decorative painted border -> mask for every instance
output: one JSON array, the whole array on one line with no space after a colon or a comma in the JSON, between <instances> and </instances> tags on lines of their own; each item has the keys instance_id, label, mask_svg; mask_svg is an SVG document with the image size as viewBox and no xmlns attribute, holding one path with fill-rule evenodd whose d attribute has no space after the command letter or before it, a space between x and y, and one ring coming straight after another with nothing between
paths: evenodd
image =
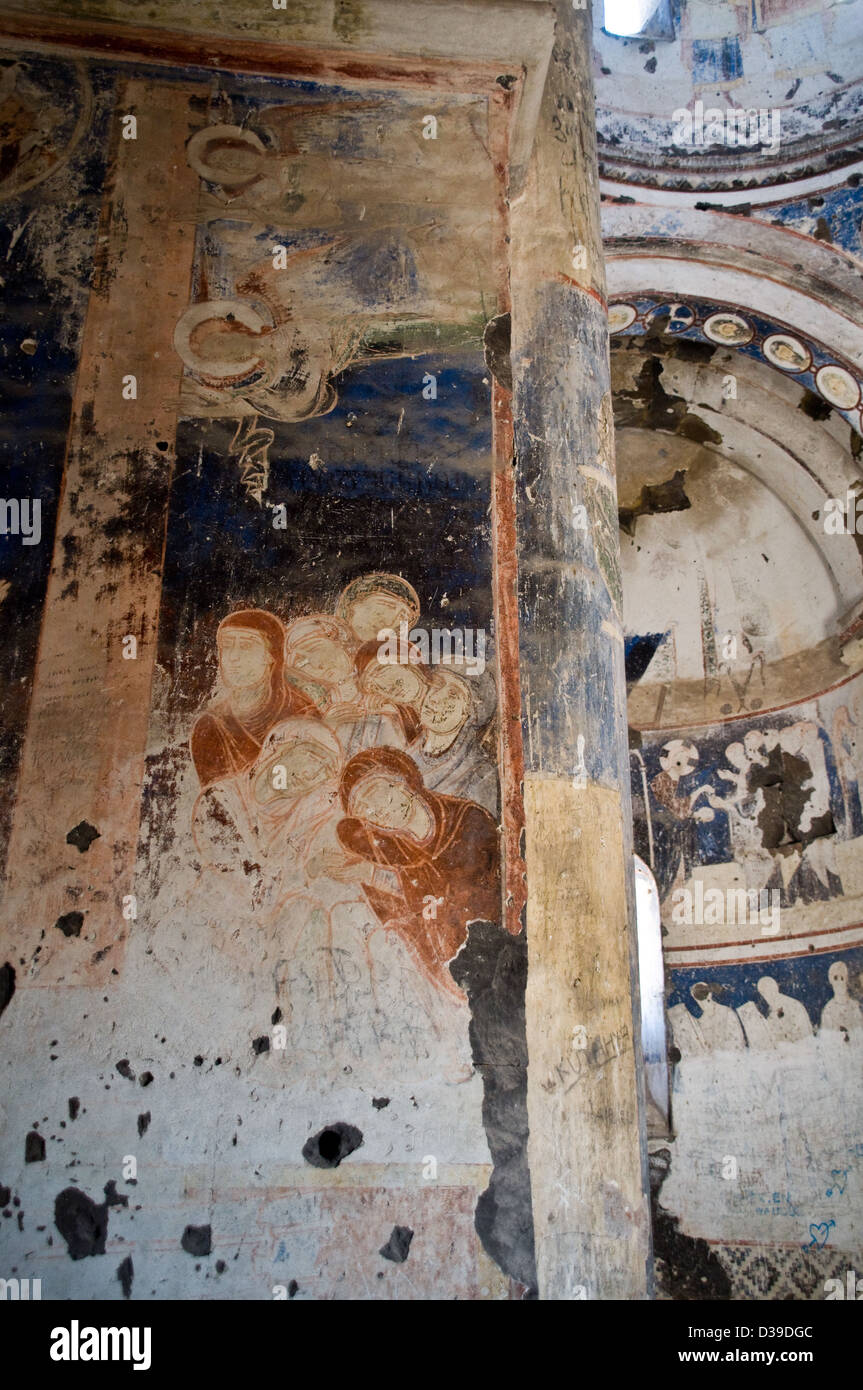
<instances>
[{"instance_id":1,"label":"decorative painted border","mask_svg":"<svg viewBox=\"0 0 863 1390\"><path fill-rule=\"evenodd\" d=\"M859 433L863 434L863 390L859 371L847 360L814 339L777 319L768 319L741 306L692 298L684 300L654 293L641 296L616 298L609 304L609 329L612 337L644 336L652 327L660 314L668 316L669 321L664 330L665 335L731 348L792 378L835 410ZM837 403L837 382L845 386L851 399L851 383L856 389L856 404L844 408ZM790 351L788 365L780 368L776 359L777 343L797 344L798 352ZM722 321L742 325L736 342L731 336L723 340L716 332Z\"/></svg>"}]
</instances>

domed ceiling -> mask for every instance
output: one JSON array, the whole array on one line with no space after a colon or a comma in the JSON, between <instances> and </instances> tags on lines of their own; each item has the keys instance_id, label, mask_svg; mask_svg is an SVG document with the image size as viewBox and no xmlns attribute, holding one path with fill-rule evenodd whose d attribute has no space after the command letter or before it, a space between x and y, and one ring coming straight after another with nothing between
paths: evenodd
<instances>
[{"instance_id":1,"label":"domed ceiling","mask_svg":"<svg viewBox=\"0 0 863 1390\"><path fill-rule=\"evenodd\" d=\"M602 3L595 7L595 76L600 173L606 180L645 187L707 191L800 181L855 164L863 155L863 3L859 0L671 0L669 40L613 37L602 30ZM741 112L757 113L759 119L742 127L735 117ZM686 109L695 122L689 130L678 114Z\"/></svg>"},{"instance_id":2,"label":"domed ceiling","mask_svg":"<svg viewBox=\"0 0 863 1390\"><path fill-rule=\"evenodd\" d=\"M860 437L839 412L806 387L763 363L724 347L667 337L656 332L615 342L612 360L630 723L639 728L675 727L729 719L804 699L846 679L858 658L851 631L863 591L860 536L832 533L825 528L827 497L845 498L860 487Z\"/></svg>"},{"instance_id":3,"label":"domed ceiling","mask_svg":"<svg viewBox=\"0 0 863 1390\"><path fill-rule=\"evenodd\" d=\"M646 730L727 720L803 700L842 682L861 665L862 536L827 531L828 501L863 491L863 0L669 0L663 37L619 38L603 32L601 6L594 17L597 124L612 354L630 724Z\"/></svg>"}]
</instances>

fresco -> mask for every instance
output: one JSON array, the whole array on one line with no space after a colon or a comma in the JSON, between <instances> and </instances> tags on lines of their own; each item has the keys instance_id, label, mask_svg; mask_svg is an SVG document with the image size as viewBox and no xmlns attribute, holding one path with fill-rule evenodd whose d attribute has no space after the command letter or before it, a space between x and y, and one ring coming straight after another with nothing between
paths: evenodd
<instances>
[{"instance_id":1,"label":"fresco","mask_svg":"<svg viewBox=\"0 0 863 1390\"><path fill-rule=\"evenodd\" d=\"M18 753L34 704L65 750L64 802L44 808L45 782L34 753L12 823L17 879L3 906L17 967L11 1047L21 1055L54 989L26 988L59 982L53 1084L84 1096L105 1140L90 1132L76 1178L85 1207L121 1150L141 1160L136 1224L123 1238L139 1269L160 1266L159 1291L189 1297L188 1247L165 1239L166 1222L184 1227L204 1203L223 1241L242 1231L234 1296L272 1298L290 1251L309 1297L507 1297L513 1272L533 1280L530 1218L518 1235L518 1269L500 1270L496 1180L521 1184L512 1210L525 1211L523 1075L501 1095L486 1094L476 983L507 950L507 1045L524 1048L519 903L505 905L507 828L498 618L495 534L493 382L481 347L485 324L502 310L500 207L487 98L236 76L37 60L0 68L9 319L2 330L13 408L5 432L9 488L41 498L41 544L4 551L4 679L11 693L4 733L4 805L13 806ZM318 1169L335 1166L327 1143L345 1133L358 1153L328 1198ZM410 1231L415 1256L399 1277L380 1261L392 1230ZM128 1085L157 1086L134 1116L115 1104L105 1067ZM40 897L43 924L15 907L32 896L35 861L66 902ZM51 1163L27 1171L34 1208L56 1199ZM24 393L42 375L40 440L24 425ZM112 1023L92 1034L80 990L102 998ZM22 1129L27 1087L3 1101L10 1134ZM106 1296L97 1261L86 1260L76 1288ZM355 1251L361 1272L335 1273L336 1248ZM520 1155L510 1178L494 1178L503 1145ZM75 694L75 738L54 712ZM138 133L127 141L115 121L131 105ZM58 1297L69 1275L57 1267L45 1290ZM173 1080L183 1078L184 1105L168 1104ZM204 1198L199 1166L214 1164ZM46 868L44 842L61 847ZM36 186L54 195L31 207Z\"/></svg>"},{"instance_id":2,"label":"fresco","mask_svg":"<svg viewBox=\"0 0 863 1390\"><path fill-rule=\"evenodd\" d=\"M859 1216L863 1177L863 1144L859 1126L860 1053L863 1042L863 949L859 948L766 962L670 971L669 1017L672 1033L672 1109L676 1134L671 1172L663 1186L662 1203L680 1215L692 1232L720 1238L723 1244L754 1241L773 1247L858 1251L862 1235Z\"/></svg>"},{"instance_id":3,"label":"fresco","mask_svg":"<svg viewBox=\"0 0 863 1390\"><path fill-rule=\"evenodd\" d=\"M859 1217L863 1162L859 1115L860 1056L863 1045L863 936L860 925L861 808L859 790L860 681L858 677L805 704L700 729L651 732L631 754L636 843L652 864L662 905L671 1102L670 1170L662 1185L661 1202L688 1233L709 1239L732 1278L735 1297L755 1296L740 1270L741 1246L757 1245L774 1282L792 1275L808 1288L804 1254L858 1251L862 1234Z\"/></svg>"},{"instance_id":4,"label":"fresco","mask_svg":"<svg viewBox=\"0 0 863 1390\"><path fill-rule=\"evenodd\" d=\"M421 1075L441 1044L451 1071L470 1078L466 998L446 967L464 945L471 920L500 921L499 787L495 758L495 682L492 672L458 660L426 665L417 643L408 643L406 664L388 661L382 634L400 629L424 636L418 593L402 575L372 571L349 581L328 611L293 615L241 607L222 618L215 630L215 690L192 719L188 742L166 746L152 760L151 795L170 767L177 790L176 817L159 819L158 835L146 851L160 889L151 922L163 950L176 949L172 924L180 911L186 929L196 914L213 929L230 905L231 933L222 946L259 958L297 1070L319 1067L319 1046L356 1064L361 1054L375 1073L385 1062L421 1063ZM193 866L195 885L186 896L175 887ZM166 862L176 867L176 878L166 882Z\"/></svg>"},{"instance_id":5,"label":"fresco","mask_svg":"<svg viewBox=\"0 0 863 1390\"><path fill-rule=\"evenodd\" d=\"M190 304L178 318L173 345L184 365L177 467L168 524L142 863L150 884L143 930L152 932L154 957L197 971L196 951L185 958L177 937L206 933L231 969L238 960L279 1020L294 1076L307 1082L325 1049L329 1070L363 1085L397 1063L419 1083L440 1076L478 1086L470 1060L467 998L447 967L465 945L470 921L501 921L501 866L490 526L491 394L484 359L458 335L491 308L490 212L478 214L453 261L435 219L457 220L461 195L450 172L428 205L428 159L437 159L420 104L402 99L381 126L382 99L284 83L279 104L222 99L187 147L187 161L201 178L201 211ZM454 98L438 120L473 141L478 106Z\"/></svg>"},{"instance_id":6,"label":"fresco","mask_svg":"<svg viewBox=\"0 0 863 1390\"><path fill-rule=\"evenodd\" d=\"M684 303L652 296L640 297L632 304L616 301L610 308L609 328L612 335L639 336L662 326L663 332L691 340L732 347L749 357L767 362L775 368L793 374L795 379L829 403L859 432L863 427L861 408L861 388L852 364L837 361L838 354L811 338L807 340L778 331L780 325L762 315L701 300ZM841 197L853 199L857 195L844 189Z\"/></svg>"},{"instance_id":7,"label":"fresco","mask_svg":"<svg viewBox=\"0 0 863 1390\"><path fill-rule=\"evenodd\" d=\"M858 892L856 881L843 885L843 863L850 863L859 845L863 823L860 799L859 698L854 685L851 696L841 688L820 703L729 722L709 730L645 736L642 747L630 752L637 852L651 865L667 917L670 913L673 893L701 870L735 863L748 890L776 892L782 908L803 907Z\"/></svg>"},{"instance_id":8,"label":"fresco","mask_svg":"<svg viewBox=\"0 0 863 1390\"><path fill-rule=\"evenodd\" d=\"M236 413L244 428L234 447L254 434L256 419L294 421L328 413L338 399L335 378L357 358L396 353L408 339L412 347L480 333L495 307L495 271L489 254L494 240L492 171L483 150L485 103L452 97L426 115L428 103L374 92L365 96L308 83L261 84L253 97L222 92L210 105L210 121L187 142L187 163L201 177L201 222L190 304L177 320L173 345L185 364L183 411L191 415ZM474 198L469 198L461 169L448 157L456 142L473 147Z\"/></svg>"},{"instance_id":9,"label":"fresco","mask_svg":"<svg viewBox=\"0 0 863 1390\"><path fill-rule=\"evenodd\" d=\"M863 206L863 187L850 181L836 189L828 189L813 199L791 201L782 205L771 206L769 210L753 209L753 216L766 220L776 221L801 233L827 241L859 259L863 256L863 240L861 210Z\"/></svg>"},{"instance_id":10,"label":"fresco","mask_svg":"<svg viewBox=\"0 0 863 1390\"><path fill-rule=\"evenodd\" d=\"M474 328L493 307L490 220L480 200L489 173L479 170L480 209L468 231L452 233L465 197L448 171L428 203L436 145L423 137L423 106L400 103L381 123L381 102L306 87L289 104L220 108L186 149L203 187L190 306L179 315L173 342L184 369L175 479L167 528L157 675L141 837L142 939L165 978L165 1017L189 1011L191 997L235 1019L237 1053L264 1036L255 1085L298 1115L368 1107L370 1094L405 1096L420 1112L391 1152L401 1163L424 1155L462 1167L465 1200L474 1203L490 1172L481 1079L473 1064L469 999L450 966L466 946L471 923L486 922L502 935L499 739L491 528L492 388ZM437 117L451 139L457 124L474 145L477 106L455 101ZM412 1133L430 1127L421 1152ZM419 1190L417 1228L428 1200Z\"/></svg>"}]
</instances>

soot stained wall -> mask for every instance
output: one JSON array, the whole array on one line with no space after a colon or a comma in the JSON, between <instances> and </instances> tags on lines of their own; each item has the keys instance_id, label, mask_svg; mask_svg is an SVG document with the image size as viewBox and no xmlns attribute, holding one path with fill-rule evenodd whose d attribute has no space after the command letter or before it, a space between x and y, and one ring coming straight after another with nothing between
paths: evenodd
<instances>
[{"instance_id":1,"label":"soot stained wall","mask_svg":"<svg viewBox=\"0 0 863 1390\"><path fill-rule=\"evenodd\" d=\"M6 492L42 500L42 537L31 549L5 537L6 679L15 695L5 737L3 798L11 857L3 936L9 944L0 1051L4 1073L2 1179L20 1216L6 1227L12 1272L42 1277L44 1297L503 1298L535 1289L526 1139L523 935L503 904L500 681L496 552L514 542L495 528L491 378L481 354L482 325L497 311L497 197L486 99L448 95L434 106L453 139L445 154L422 134L427 94L212 77L197 70L134 70L25 55L6 65L7 95L29 140L4 146L4 209L14 315L3 331L15 409L5 425ZM378 661L382 629L401 634L400 657ZM137 139L123 140L119 118L133 109ZM64 790L46 801L45 762ZM38 392L39 412L22 407L26 385Z\"/></svg>"}]
</instances>

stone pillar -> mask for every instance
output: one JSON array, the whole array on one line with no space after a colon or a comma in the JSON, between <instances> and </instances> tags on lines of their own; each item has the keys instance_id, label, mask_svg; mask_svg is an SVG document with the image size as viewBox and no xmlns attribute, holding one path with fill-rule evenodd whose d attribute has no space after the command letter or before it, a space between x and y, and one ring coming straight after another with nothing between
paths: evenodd
<instances>
[{"instance_id":1,"label":"stone pillar","mask_svg":"<svg viewBox=\"0 0 863 1390\"><path fill-rule=\"evenodd\" d=\"M528 968L527 1004L529 1155L540 1299L631 1299L651 1296L650 1237L634 915L624 659L605 287L601 245L590 58L592 50L590 13L558 0L556 34L533 155L524 186L512 196L512 352L518 512L520 645L525 772Z\"/></svg>"}]
</instances>

